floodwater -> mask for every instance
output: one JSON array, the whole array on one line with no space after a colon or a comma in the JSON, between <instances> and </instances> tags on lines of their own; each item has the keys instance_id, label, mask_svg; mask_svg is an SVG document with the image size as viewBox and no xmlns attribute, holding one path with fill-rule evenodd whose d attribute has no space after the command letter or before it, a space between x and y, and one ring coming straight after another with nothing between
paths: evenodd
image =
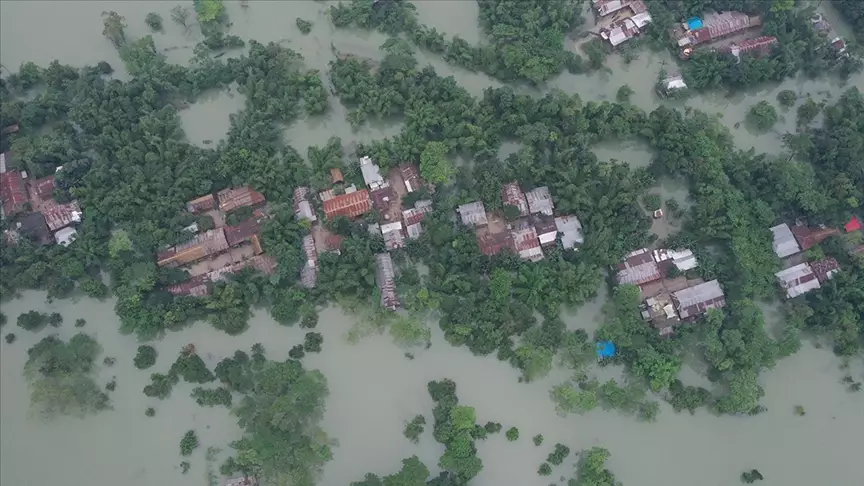
<instances>
[{"instance_id":1,"label":"floodwater","mask_svg":"<svg viewBox=\"0 0 864 486\"><path fill-rule=\"evenodd\" d=\"M457 381L460 402L476 407L479 422L491 420L520 428L522 439L511 444L500 434L477 444L485 468L472 484L479 486L519 485L544 486L572 472L572 461L554 469L551 477L540 477L535 472L556 441L576 450L597 445L611 450L610 469L628 486L732 486L741 472L756 467L765 475L764 486L859 485L861 476L856 463L864 446L864 394L848 394L840 383L840 361L828 351L806 344L800 352L762 375L767 413L745 418L676 414L664 404L657 424L646 424L599 410L584 416L557 417L547 391L566 375L558 369L547 379L529 384L518 384L518 371L492 357L473 357L466 349L449 347L438 328L433 328L433 346L410 360L384 336L375 336L350 346L344 338L353 320L334 308L322 312L318 331L325 336L324 352L304 358L307 366L320 369L327 377L331 392L323 426L339 443L320 480L321 485L344 485L370 471L385 474L396 471L402 458L415 453L434 471L443 448L431 438L431 403L425 383L445 377ZM1 304L10 321L3 331L17 333L18 342L0 345L0 457L0 484L88 486L106 484L187 486L204 484L207 467L203 450L210 446L224 448L241 433L227 409L198 407L188 395L193 386L180 383L166 402L148 398L141 391L151 372L165 371L182 347L191 341L211 368L220 359L259 341L266 344L270 358L283 360L292 346L301 342L304 330L281 327L260 311L246 333L232 338L201 322L154 344L161 355L155 367L143 372L131 365L137 343L134 337L120 335L112 301L68 300L46 304L43 292L26 292L18 299ZM186 30L170 22L169 10L176 2L0 1L0 61L11 70L29 59L43 66L55 58L76 66L106 60L125 78L117 53L102 36L101 11L115 10L126 18L128 39L147 34L144 16L152 10L162 15L166 31L153 36L171 62L186 63L200 34L193 21ZM27 348L52 331L66 338L78 330L71 324L81 316L89 322L82 330L94 335L117 364L99 369L101 384L117 376L113 410L83 419L60 417L49 422L28 415L28 392L22 373ZM279 42L303 54L309 66L324 71L336 52L349 52L378 60L383 34L334 30L326 16L327 2L251 2L248 8L228 3L233 33L245 39ZM790 80L727 98L720 94L667 103L721 113L740 147L772 152L781 150L780 133L794 126L794 110L767 136L749 133L741 122L750 106L763 99L774 103L778 91L786 88L818 98L836 98L845 87L835 80ZM585 76L560 75L547 86L578 94L585 100L613 100L619 85L626 82L636 91L630 101L647 111L658 104L652 85L660 69L673 70L668 54L645 52L629 64L612 55L608 71ZM285 138L301 152L336 135L345 142L373 140L398 133L399 123L372 124L355 133L344 119L345 109L333 98L330 113L286 126ZM243 96L234 92L209 94L180 115L192 143L217 142L228 130L227 116L243 108ZM468 1L422 1L417 8L422 21L474 43L483 37L476 25L477 5ZM417 58L454 77L474 95L499 83L482 74L451 67L435 56L421 53ZM33 309L64 314L64 327L33 334L14 327L16 315ZM595 149L601 159L615 158L641 167L650 163L650 153L634 144L608 144ZM604 291L594 301L563 314L569 328L597 329ZM191 427L198 432L202 445L193 456L187 476L180 473L179 439ZM422 412L430 423L419 445L413 445L401 435L405 421ZM686 189L673 181L660 181L659 192L686 205ZM304 37L295 27L296 16L314 22L313 31ZM529 438L538 433L546 437L543 447L534 447ZM682 374L692 385L702 377L686 368ZM844 34L835 12L827 11L829 20ZM861 362L853 362L853 375L862 378ZM807 416L797 418L792 409L803 405ZM143 414L149 405L158 411L152 419ZM844 86L864 84L860 74ZM503 156L519 146L503 147Z\"/></svg>"}]
</instances>

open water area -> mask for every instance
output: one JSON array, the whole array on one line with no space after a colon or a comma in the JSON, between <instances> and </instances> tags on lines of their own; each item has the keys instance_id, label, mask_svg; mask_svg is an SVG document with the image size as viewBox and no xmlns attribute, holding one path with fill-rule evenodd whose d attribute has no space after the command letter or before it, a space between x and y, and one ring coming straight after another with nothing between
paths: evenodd
<instances>
[{"instance_id":1,"label":"open water area","mask_svg":"<svg viewBox=\"0 0 864 486\"><path fill-rule=\"evenodd\" d=\"M370 472L387 475L398 470L401 459L416 453L435 474L443 447L431 438L432 405L425 383L447 377L457 382L460 403L476 407L478 422L494 421L521 430L518 442L507 442L503 433L477 443L484 470L471 482L476 486L546 486L572 476L574 455L545 478L535 472L557 441L577 450L599 445L611 451L608 466L626 486L734 486L742 471L757 467L765 477L763 486L864 485L860 461L864 443L864 394L848 393L841 383L840 361L829 349L806 342L800 352L761 374L766 412L755 417L716 417L706 412L677 414L663 401L657 423L644 423L599 409L585 415L558 416L547 392L567 376L559 369L538 383L518 383L519 371L493 357L474 357L467 349L450 347L434 324L432 346L409 361L386 335L369 337L350 345L345 336L355 320L336 308L323 309L317 331L324 335L323 353L306 355L304 366L319 369L327 377L330 393L322 426L339 443L318 484L344 486ZM142 372L131 364L138 343L134 336L120 334L112 300L68 299L46 303L44 292L27 292L1 306L10 321L4 331L18 334L15 344L0 343L0 485L128 486L198 486L206 484L206 447L220 447L224 455L241 432L228 409L199 407L189 395L193 385L180 383L166 401L148 398L142 392L151 372L165 372L184 345L192 342L211 370L220 359L260 341L271 359L286 359L292 346L301 343L306 330L281 326L259 309L244 334L231 337L202 322L152 343L160 354L155 367ZM186 63L201 35L193 21L187 31L169 22L169 11L178 1L0 1L0 62L9 69L31 60L44 67L54 59L77 66L108 61L120 79L127 78L115 49L102 35L101 11L115 10L126 18L128 39L149 33L143 17L152 10L165 18L165 32L153 37L171 62ZM116 376L117 389L110 393L114 408L86 418L60 417L48 421L29 413L29 391L22 373L28 348L53 331L65 339L79 331L93 335L117 364L99 367L100 386ZM227 3L233 33L245 39L278 42L301 53L309 66L325 72L336 51L376 58L383 34L334 29L326 16L327 2L299 1ZM794 107L768 135L749 133L742 122L749 106L764 99L774 103L778 91L789 88L818 100L834 98L851 85L864 86L860 73L845 84L833 79L792 79L728 97L721 93L666 103L721 114L740 147L775 153L782 150L781 134L794 126ZM652 92L658 71L674 65L668 54L645 52L627 65L614 55L607 60L610 71L580 76L565 74L551 81L548 87L579 94L584 100L613 100L619 85L628 83L635 91L631 102L648 111L661 103ZM336 135L346 143L372 140L398 134L399 123L374 124L352 133L344 108L333 98L329 114L287 126L284 138L302 153ZM217 142L228 131L228 115L243 109L243 96L234 91L208 93L180 114L191 143ZM472 42L483 41L475 1L416 1L420 21ZM456 80L474 95L500 83L485 76L452 67L436 56L420 53L417 58ZM31 334L13 326L16 316L31 309L63 314L64 326ZM597 300L562 314L568 327L594 333L606 293L601 290ZM596 155L645 167L651 159L644 146L629 144L603 144L595 148ZM187 429L195 429L201 441L186 475L181 474L178 442ZM405 421L424 413L429 424L417 446L402 436ZM686 188L676 181L660 181L660 194L686 202ZM681 378L688 384L706 384L695 371L685 367ZM294 24L297 17L314 22L313 31L304 37ZM770 325L780 318L774 305L764 305ZM864 374L860 360L851 362L851 372L859 381ZM835 12L827 8L828 20L846 34ZM535 447L529 438L539 433L545 436L543 447ZM88 320L82 329L72 327L78 317ZM149 405L157 410L154 418L143 415ZM519 148L512 143L501 150L504 155ZM807 411L803 417L793 413L797 404Z\"/></svg>"}]
</instances>

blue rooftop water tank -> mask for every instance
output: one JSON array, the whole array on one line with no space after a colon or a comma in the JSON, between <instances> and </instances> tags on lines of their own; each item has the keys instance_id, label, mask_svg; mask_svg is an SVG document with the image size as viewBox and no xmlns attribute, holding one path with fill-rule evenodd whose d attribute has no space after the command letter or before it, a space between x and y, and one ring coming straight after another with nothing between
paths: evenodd
<instances>
[{"instance_id":1,"label":"blue rooftop water tank","mask_svg":"<svg viewBox=\"0 0 864 486\"><path fill-rule=\"evenodd\" d=\"M704 25L701 19L697 17L693 17L687 20L688 29L692 30L696 30L702 28Z\"/></svg>"},{"instance_id":2,"label":"blue rooftop water tank","mask_svg":"<svg viewBox=\"0 0 864 486\"><path fill-rule=\"evenodd\" d=\"M596 343L596 351L598 359L602 359L614 357L616 353L616 348L614 344L610 341L600 341Z\"/></svg>"}]
</instances>

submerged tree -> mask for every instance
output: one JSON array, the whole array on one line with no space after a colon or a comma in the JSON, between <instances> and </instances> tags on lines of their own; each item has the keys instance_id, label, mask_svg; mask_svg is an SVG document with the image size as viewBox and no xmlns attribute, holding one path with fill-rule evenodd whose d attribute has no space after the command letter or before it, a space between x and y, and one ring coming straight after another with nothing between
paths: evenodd
<instances>
[{"instance_id":1,"label":"submerged tree","mask_svg":"<svg viewBox=\"0 0 864 486\"><path fill-rule=\"evenodd\" d=\"M180 5L177 5L171 9L171 17L172 21L181 26L187 29L187 21L189 16L189 12L188 8Z\"/></svg>"},{"instance_id":2,"label":"submerged tree","mask_svg":"<svg viewBox=\"0 0 864 486\"><path fill-rule=\"evenodd\" d=\"M125 44L125 34L124 30L126 26L124 17L113 11L103 11L102 13L104 29L103 30L103 34L107 39L111 41L115 48L119 48Z\"/></svg>"}]
</instances>

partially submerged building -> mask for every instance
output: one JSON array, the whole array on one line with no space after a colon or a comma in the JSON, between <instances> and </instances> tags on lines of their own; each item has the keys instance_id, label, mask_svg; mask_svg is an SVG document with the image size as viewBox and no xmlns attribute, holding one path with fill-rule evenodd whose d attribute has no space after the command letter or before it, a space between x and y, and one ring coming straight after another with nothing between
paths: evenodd
<instances>
[{"instance_id":1,"label":"partially submerged building","mask_svg":"<svg viewBox=\"0 0 864 486\"><path fill-rule=\"evenodd\" d=\"M223 479L222 486L258 486L258 481L254 476L238 475Z\"/></svg>"},{"instance_id":2,"label":"partially submerged building","mask_svg":"<svg viewBox=\"0 0 864 486\"><path fill-rule=\"evenodd\" d=\"M355 218L371 210L373 205L372 201L369 196L369 192L365 189L350 193L334 196L324 201L323 206L324 211L328 219L332 219L338 216L343 216L349 218Z\"/></svg>"},{"instance_id":3,"label":"partially submerged building","mask_svg":"<svg viewBox=\"0 0 864 486\"><path fill-rule=\"evenodd\" d=\"M672 300L675 307L681 320L691 320L705 313L709 310L725 307L726 303L725 296L718 280L712 280L672 293Z\"/></svg>"},{"instance_id":4,"label":"partially submerged building","mask_svg":"<svg viewBox=\"0 0 864 486\"><path fill-rule=\"evenodd\" d=\"M318 254L314 238L311 234L305 236L302 241L302 245L306 261L301 271L301 285L307 288L313 288L317 285L318 267Z\"/></svg>"},{"instance_id":5,"label":"partially submerged building","mask_svg":"<svg viewBox=\"0 0 864 486\"><path fill-rule=\"evenodd\" d=\"M222 228L216 228L200 234L185 243L179 244L157 254L157 263L159 266L176 267L188 264L208 257L219 253L228 249L229 245Z\"/></svg>"},{"instance_id":6,"label":"partially submerged building","mask_svg":"<svg viewBox=\"0 0 864 486\"><path fill-rule=\"evenodd\" d=\"M642 0L592 0L593 6L597 14L602 17L619 11L628 7L634 15L647 11L647 7Z\"/></svg>"},{"instance_id":7,"label":"partially submerged building","mask_svg":"<svg viewBox=\"0 0 864 486\"><path fill-rule=\"evenodd\" d=\"M646 11L612 23L606 28L600 30L600 37L610 43L613 48L640 34L652 20L649 13Z\"/></svg>"},{"instance_id":8,"label":"partially submerged building","mask_svg":"<svg viewBox=\"0 0 864 486\"><path fill-rule=\"evenodd\" d=\"M694 18L683 23L673 34L679 47L687 48L716 41L726 36L740 32L750 28L757 27L763 23L759 15L752 16L739 12L724 12L716 14L706 15L704 19Z\"/></svg>"},{"instance_id":9,"label":"partially submerged building","mask_svg":"<svg viewBox=\"0 0 864 486\"><path fill-rule=\"evenodd\" d=\"M584 243L584 237L581 223L577 217L572 215L568 215L555 218L556 227L561 236L561 241L563 249L570 249L575 247Z\"/></svg>"},{"instance_id":10,"label":"partially submerged building","mask_svg":"<svg viewBox=\"0 0 864 486\"><path fill-rule=\"evenodd\" d=\"M266 200L262 193L256 191L249 186L242 186L244 187L223 190L217 193L217 197L219 204L219 209L224 212L229 212L242 207L251 207L266 203Z\"/></svg>"},{"instance_id":11,"label":"partially submerged building","mask_svg":"<svg viewBox=\"0 0 864 486\"><path fill-rule=\"evenodd\" d=\"M460 216L463 224L470 227L486 225L488 221L484 205L481 201L479 201L461 205L456 209Z\"/></svg>"},{"instance_id":12,"label":"partially submerged building","mask_svg":"<svg viewBox=\"0 0 864 486\"><path fill-rule=\"evenodd\" d=\"M381 306L386 309L392 310L396 310L400 305L396 291L395 271L392 259L389 253L381 253L376 255L376 278L379 289L381 293Z\"/></svg>"},{"instance_id":13,"label":"partially submerged building","mask_svg":"<svg viewBox=\"0 0 864 486\"><path fill-rule=\"evenodd\" d=\"M773 227L770 229L773 235L773 240L772 247L776 255L780 258L784 258L800 252L801 249L790 228L786 222Z\"/></svg>"},{"instance_id":14,"label":"partially submerged building","mask_svg":"<svg viewBox=\"0 0 864 486\"><path fill-rule=\"evenodd\" d=\"M775 274L782 289L783 288L787 298L793 298L815 289L820 288L820 284L816 275L812 270L809 264L805 262L780 271Z\"/></svg>"},{"instance_id":15,"label":"partially submerged building","mask_svg":"<svg viewBox=\"0 0 864 486\"><path fill-rule=\"evenodd\" d=\"M743 40L739 43L734 43L719 49L719 52L729 53L740 61L740 56L746 54L755 54L764 56L771 53L772 49L778 44L777 38L772 36L761 36L755 38Z\"/></svg>"}]
</instances>

